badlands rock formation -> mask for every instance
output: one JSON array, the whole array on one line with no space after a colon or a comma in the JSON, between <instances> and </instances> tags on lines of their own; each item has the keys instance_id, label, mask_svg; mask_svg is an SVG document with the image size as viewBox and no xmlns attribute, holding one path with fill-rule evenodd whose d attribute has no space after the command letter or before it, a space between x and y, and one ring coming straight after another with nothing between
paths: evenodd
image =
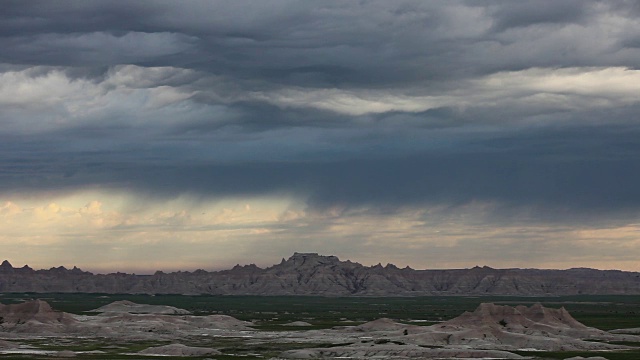
<instances>
[{"instance_id":1,"label":"badlands rock formation","mask_svg":"<svg viewBox=\"0 0 640 360\"><path fill-rule=\"evenodd\" d=\"M38 332L42 334L59 333L69 331L76 328L79 323L72 315L54 310L45 301L38 300L16 304L6 305L0 304L0 332L8 332L29 333Z\"/></svg>"},{"instance_id":2,"label":"badlands rock formation","mask_svg":"<svg viewBox=\"0 0 640 360\"><path fill-rule=\"evenodd\" d=\"M456 318L427 328L411 336L422 342L426 341L433 345L453 344L470 346L477 349L497 349L506 350L529 349L543 349L549 351L606 350L626 348L601 342L585 341L581 339L613 340L625 338L621 336L615 336L601 330L588 327L578 322L564 309L550 309L537 304L530 307L522 306L513 307L490 304L482 304L473 312L467 312ZM627 339L635 339L638 337L631 337Z\"/></svg>"},{"instance_id":3,"label":"badlands rock formation","mask_svg":"<svg viewBox=\"0 0 640 360\"><path fill-rule=\"evenodd\" d=\"M230 270L211 272L200 270L193 272L157 273L149 276L118 273L96 275L74 268L70 270L60 267L47 270L34 270L27 266L16 268L6 261L0 265L0 292L63 292L173 294L260 295L377 296L471 295L517 295L528 296L594 294L640 294L640 273L611 270L606 271L590 269L548 270L524 269L495 269L487 267L476 267L469 269L441 270L416 270L408 268L401 269L393 265L368 267L349 261L340 261L336 256L325 256L309 253L296 253L291 257L276 265L263 269L253 265L237 266Z\"/></svg>"},{"instance_id":4,"label":"badlands rock formation","mask_svg":"<svg viewBox=\"0 0 640 360\"><path fill-rule=\"evenodd\" d=\"M0 305L0 334L62 335L80 334L84 336L122 338L131 340L142 339L169 340L193 335L212 334L212 335L251 330L250 323L224 315L193 316L191 315L139 314L108 312L95 316L75 315L53 310L45 301L35 300L13 305Z\"/></svg>"},{"instance_id":5,"label":"badlands rock formation","mask_svg":"<svg viewBox=\"0 0 640 360\"><path fill-rule=\"evenodd\" d=\"M157 305L139 304L125 300L120 301L116 301L91 311L91 312L110 313L120 313L143 314L157 314L180 315L192 314L189 311L170 306L162 305Z\"/></svg>"},{"instance_id":6,"label":"badlands rock formation","mask_svg":"<svg viewBox=\"0 0 640 360\"><path fill-rule=\"evenodd\" d=\"M315 334L315 338L330 339L329 333L339 333L341 336L333 336L351 344L327 348L312 348L286 351L281 356L285 358L346 358L365 359L373 357L390 358L477 358L518 359L523 358L512 352L517 350L554 351L600 351L627 350L628 346L610 344L605 341L640 341L640 337L634 336L614 335L579 323L565 309L549 309L538 304L530 307L520 306L514 307L489 304L482 304L473 312L467 312L458 317L436 325L423 327L398 323L388 319L380 319L357 326L325 331L308 331L305 335ZM600 341L588 341L584 339L594 339Z\"/></svg>"},{"instance_id":7,"label":"badlands rock formation","mask_svg":"<svg viewBox=\"0 0 640 360\"><path fill-rule=\"evenodd\" d=\"M35 354L49 354L50 350L25 347L20 341L27 340L31 342L44 338L48 347L57 337L67 342L72 339L103 344L124 344L134 341L157 342L171 342L171 345L152 346L137 353L143 355L188 356L230 355L221 339L230 339L236 348L279 348L281 344L314 344L302 349L285 351L278 356L284 358L339 358L346 357L355 359L386 358L402 359L421 358L430 359L455 358L478 359L522 359L515 350L558 351L610 351L631 349L627 346L614 344L609 341L640 342L640 336L615 334L588 327L578 322L565 309L549 309L540 305L511 307L483 303L473 312L467 312L454 319L434 325L424 327L399 323L389 319L380 319L359 325L320 330L292 331L259 331L251 328L251 324L225 315L195 316L191 315L135 314L124 312L107 312L97 315L72 315L53 310L46 302L35 300L21 304L1 306L0 353L24 353L25 348ZM70 356L82 354L66 349L61 349ZM319 344L333 344L333 346L315 347ZM56 357L63 353L53 351ZM183 343L199 345L189 347ZM103 354L107 347L97 352Z\"/></svg>"}]
</instances>

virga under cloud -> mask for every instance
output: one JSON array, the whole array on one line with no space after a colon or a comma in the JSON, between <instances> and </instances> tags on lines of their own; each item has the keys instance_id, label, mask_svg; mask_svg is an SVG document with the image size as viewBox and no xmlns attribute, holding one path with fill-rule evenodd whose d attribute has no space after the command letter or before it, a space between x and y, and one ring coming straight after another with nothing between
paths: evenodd
<instances>
[{"instance_id":1,"label":"virga under cloud","mask_svg":"<svg viewBox=\"0 0 640 360\"><path fill-rule=\"evenodd\" d=\"M636 115L640 109L640 40L639 8L635 2L565 1L477 2L473 1L331 2L270 1L266 2L157 2L114 3L102 1L37 2L4 2L0 22L0 168L0 239L13 263L92 266L96 269L213 268L246 261L268 264L294 251L321 251L369 263L389 261L423 268L474 265L546 267L592 266L640 270L627 255L638 249L640 126ZM84 260L94 249L101 254L95 262Z\"/></svg>"}]
</instances>

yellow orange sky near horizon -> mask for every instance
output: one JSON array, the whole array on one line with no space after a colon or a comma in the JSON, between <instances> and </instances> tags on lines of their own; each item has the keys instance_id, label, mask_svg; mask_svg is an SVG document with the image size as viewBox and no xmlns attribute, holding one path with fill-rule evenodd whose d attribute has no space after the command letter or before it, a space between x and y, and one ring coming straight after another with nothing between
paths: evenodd
<instances>
[{"instance_id":1,"label":"yellow orange sky near horizon","mask_svg":"<svg viewBox=\"0 0 640 360\"><path fill-rule=\"evenodd\" d=\"M393 214L380 213L364 207L355 209L334 208L318 211L307 208L303 200L290 197L247 197L202 200L186 196L162 200L152 200L121 192L87 191L53 197L7 199L0 204L0 240L3 256L15 266L28 265L37 269L57 266L76 267L99 273L119 271L140 273L197 269L216 270L229 268L236 264L254 263L263 267L272 265L296 252L316 252L370 265L392 263L400 267L409 266L417 269L462 268L485 265L498 268L558 268L584 267L640 271L632 250L640 245L640 224L630 224L609 228L586 226L518 222L511 224L492 224L484 215L493 205L485 203L471 203L450 212L441 207L397 209Z\"/></svg>"}]
</instances>

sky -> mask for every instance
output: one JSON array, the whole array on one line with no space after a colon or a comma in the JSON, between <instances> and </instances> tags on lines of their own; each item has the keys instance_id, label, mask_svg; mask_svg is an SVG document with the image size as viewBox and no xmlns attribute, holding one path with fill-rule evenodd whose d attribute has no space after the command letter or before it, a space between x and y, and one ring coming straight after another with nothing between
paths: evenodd
<instances>
[{"instance_id":1,"label":"sky","mask_svg":"<svg viewBox=\"0 0 640 360\"><path fill-rule=\"evenodd\" d=\"M69 1L3 1L0 22L0 255L16 266L47 268L60 265L98 272L137 272L226 269L238 263L269 266L297 252L316 252L370 265L391 263L420 269L465 268L476 266L566 269L576 267L640 271L640 63L640 3L636 1L543 0L483 1L147 1Z\"/></svg>"}]
</instances>

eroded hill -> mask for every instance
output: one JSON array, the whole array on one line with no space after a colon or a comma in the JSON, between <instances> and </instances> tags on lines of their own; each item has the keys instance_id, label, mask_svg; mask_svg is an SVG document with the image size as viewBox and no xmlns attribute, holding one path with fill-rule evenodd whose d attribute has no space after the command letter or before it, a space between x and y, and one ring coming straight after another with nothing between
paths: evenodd
<instances>
[{"instance_id":1,"label":"eroded hill","mask_svg":"<svg viewBox=\"0 0 640 360\"><path fill-rule=\"evenodd\" d=\"M159 356L234 356L240 348L245 356L304 359L312 358L393 359L432 359L455 358L478 359L523 359L522 352L557 352L564 353L575 351L602 354L614 352L637 351L640 340L640 335L616 334L589 327L577 321L564 309L547 308L539 304L528 306L511 306L482 303L474 312L468 312L447 321L427 326L406 324L383 318L357 325L348 325L322 329L269 331L255 329L255 324L223 315L188 315L176 308L174 314L168 315L165 308L127 302L127 309L145 308L146 313L142 314L123 311L86 315L70 314L54 310L45 301L35 300L17 304L0 306L0 354L21 354L39 356L71 357L80 355L90 359L92 354L102 356L142 355ZM121 310L122 302L115 302L111 307ZM56 351L51 350L52 344L56 344Z\"/></svg>"}]
</instances>

